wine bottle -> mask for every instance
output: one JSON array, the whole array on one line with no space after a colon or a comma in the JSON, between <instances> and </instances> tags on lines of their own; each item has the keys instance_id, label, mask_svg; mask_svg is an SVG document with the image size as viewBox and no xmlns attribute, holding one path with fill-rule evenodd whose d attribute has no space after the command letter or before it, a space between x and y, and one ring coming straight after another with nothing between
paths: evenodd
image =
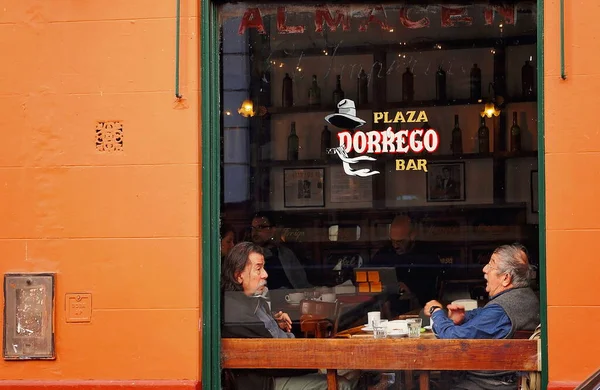
<instances>
[{"instance_id":1,"label":"wine bottle","mask_svg":"<svg viewBox=\"0 0 600 390\"><path fill-rule=\"evenodd\" d=\"M406 102L411 102L414 98L414 76L408 67L407 67L405 72L403 73L402 80L402 100Z\"/></svg>"},{"instance_id":2,"label":"wine bottle","mask_svg":"<svg viewBox=\"0 0 600 390\"><path fill-rule=\"evenodd\" d=\"M513 112L513 123L512 125L510 134L511 138L511 152L517 152L521 151L521 129L518 124L517 121L517 112Z\"/></svg>"},{"instance_id":3,"label":"wine bottle","mask_svg":"<svg viewBox=\"0 0 600 390\"><path fill-rule=\"evenodd\" d=\"M445 102L447 98L446 93L446 73L443 69L441 65L440 65L437 72L436 73L436 100L439 102Z\"/></svg>"},{"instance_id":4,"label":"wine bottle","mask_svg":"<svg viewBox=\"0 0 600 390\"><path fill-rule=\"evenodd\" d=\"M309 90L308 96L309 100L309 105L312 106L320 106L321 104L321 90L317 82L317 76L313 74L312 79L312 84Z\"/></svg>"},{"instance_id":5,"label":"wine bottle","mask_svg":"<svg viewBox=\"0 0 600 390\"><path fill-rule=\"evenodd\" d=\"M481 99L481 70L476 63L474 64L470 72L470 100L475 101Z\"/></svg>"},{"instance_id":6,"label":"wine bottle","mask_svg":"<svg viewBox=\"0 0 600 390\"><path fill-rule=\"evenodd\" d=\"M521 73L522 81L522 96L525 98L530 98L534 96L534 68L530 65L530 61L526 61L522 68L522 75Z\"/></svg>"},{"instance_id":7,"label":"wine bottle","mask_svg":"<svg viewBox=\"0 0 600 390\"><path fill-rule=\"evenodd\" d=\"M332 134L327 125L325 125L324 128L321 133L321 158L324 160L328 160L330 156L327 152L331 147L332 143Z\"/></svg>"},{"instance_id":8,"label":"wine bottle","mask_svg":"<svg viewBox=\"0 0 600 390\"><path fill-rule=\"evenodd\" d=\"M334 107L337 107L337 105L340 101L344 99L345 94L341 87L341 76L337 74L336 79L336 88L333 92L333 99Z\"/></svg>"},{"instance_id":9,"label":"wine bottle","mask_svg":"<svg viewBox=\"0 0 600 390\"><path fill-rule=\"evenodd\" d=\"M296 133L296 123L292 120L291 125L290 136L289 134L288 139L287 160L298 160L299 156L299 139Z\"/></svg>"},{"instance_id":10,"label":"wine bottle","mask_svg":"<svg viewBox=\"0 0 600 390\"><path fill-rule=\"evenodd\" d=\"M293 85L292 80L288 73L286 73L284 79L283 78L282 91L282 106L285 107L292 107L293 105Z\"/></svg>"},{"instance_id":11,"label":"wine bottle","mask_svg":"<svg viewBox=\"0 0 600 390\"><path fill-rule=\"evenodd\" d=\"M368 77L364 69L361 69L361 70L358 76L358 83L357 92L358 90L357 96L358 94L357 104L361 105L369 103L368 102Z\"/></svg>"},{"instance_id":12,"label":"wine bottle","mask_svg":"<svg viewBox=\"0 0 600 390\"><path fill-rule=\"evenodd\" d=\"M454 121L455 121L454 127L452 131L451 151L455 155L459 155L463 153L462 142L462 135L461 130L459 126L459 116L455 115Z\"/></svg>"},{"instance_id":13,"label":"wine bottle","mask_svg":"<svg viewBox=\"0 0 600 390\"><path fill-rule=\"evenodd\" d=\"M488 153L490 152L489 141L489 129L486 125L485 116L481 116L481 122L480 126L478 130L478 135L479 153Z\"/></svg>"}]
</instances>

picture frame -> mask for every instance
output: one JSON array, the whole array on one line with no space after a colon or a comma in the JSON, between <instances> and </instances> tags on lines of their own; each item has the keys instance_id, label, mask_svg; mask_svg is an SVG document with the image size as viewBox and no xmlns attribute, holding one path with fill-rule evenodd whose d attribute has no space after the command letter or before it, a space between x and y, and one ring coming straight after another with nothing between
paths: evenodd
<instances>
[{"instance_id":1,"label":"picture frame","mask_svg":"<svg viewBox=\"0 0 600 390\"><path fill-rule=\"evenodd\" d=\"M290 208L319 207L325 207L325 185L324 168L310 168L306 169L284 169L284 208Z\"/></svg>"},{"instance_id":2,"label":"picture frame","mask_svg":"<svg viewBox=\"0 0 600 390\"><path fill-rule=\"evenodd\" d=\"M539 213L539 204L538 181L538 170L532 170L530 176L530 181L531 197L530 195L531 211L533 213Z\"/></svg>"},{"instance_id":3,"label":"picture frame","mask_svg":"<svg viewBox=\"0 0 600 390\"><path fill-rule=\"evenodd\" d=\"M431 162L427 164L426 183L426 198L427 202L460 202L466 200L466 187L465 166L465 162Z\"/></svg>"}]
</instances>

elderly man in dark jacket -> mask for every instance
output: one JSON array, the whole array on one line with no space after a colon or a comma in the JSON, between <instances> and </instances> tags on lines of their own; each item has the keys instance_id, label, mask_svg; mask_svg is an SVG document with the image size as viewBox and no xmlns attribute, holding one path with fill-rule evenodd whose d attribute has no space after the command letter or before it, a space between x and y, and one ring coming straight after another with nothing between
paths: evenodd
<instances>
[{"instance_id":1,"label":"elderly man in dark jacket","mask_svg":"<svg viewBox=\"0 0 600 390\"><path fill-rule=\"evenodd\" d=\"M487 282L486 289L490 296L489 302L483 307L467 312L463 306L453 304L447 305L448 316L445 316L440 303L436 301L430 301L425 305L424 312L433 318L433 330L439 338L450 339L493 339L512 338L516 331L524 330L533 331L540 322L538 298L529 286L531 271L526 250L522 245L515 244L499 246L494 252L488 264L483 268L484 276ZM455 385L454 389L478 390L482 389L497 390L510 390L517 389L517 374L513 372L472 371L465 374L464 378Z\"/></svg>"},{"instance_id":2,"label":"elderly man in dark jacket","mask_svg":"<svg viewBox=\"0 0 600 390\"><path fill-rule=\"evenodd\" d=\"M285 313L279 312L273 315L268 304L262 296L266 289L268 275L264 268L265 262L262 247L249 242L243 242L236 245L229 253L223 263L221 279L221 286L223 294L223 319L222 336L226 338L292 338L290 317ZM271 390L308 390L327 389L327 382L326 375L316 373L316 371L298 370L241 370L232 370L236 387L240 390L258 390L262 389ZM338 381L338 389L349 390L353 388L350 382L341 376ZM286 351L273 351L275 355Z\"/></svg>"}]
</instances>

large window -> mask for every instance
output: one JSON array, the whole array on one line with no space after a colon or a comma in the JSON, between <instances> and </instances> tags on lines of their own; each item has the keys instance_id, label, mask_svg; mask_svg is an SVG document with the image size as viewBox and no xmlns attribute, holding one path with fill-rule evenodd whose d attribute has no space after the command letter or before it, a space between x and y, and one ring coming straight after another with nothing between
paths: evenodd
<instances>
[{"instance_id":1,"label":"large window","mask_svg":"<svg viewBox=\"0 0 600 390\"><path fill-rule=\"evenodd\" d=\"M367 324L367 312L376 311L389 320L408 314L421 315L426 326L428 319L421 311L426 302L434 299L446 304L464 298L482 308L489 298L482 270L496 247L517 242L525 246L534 269L538 261L537 156L536 2L502 3L475 2L465 5L423 2L419 5L395 4L349 4L315 5L243 3L223 4L219 9L221 37L222 234L236 242L253 241L264 249L268 291L264 295L273 312L289 312L295 337L308 337L300 326L300 301L319 299L340 303L335 332Z\"/></svg>"}]
</instances>

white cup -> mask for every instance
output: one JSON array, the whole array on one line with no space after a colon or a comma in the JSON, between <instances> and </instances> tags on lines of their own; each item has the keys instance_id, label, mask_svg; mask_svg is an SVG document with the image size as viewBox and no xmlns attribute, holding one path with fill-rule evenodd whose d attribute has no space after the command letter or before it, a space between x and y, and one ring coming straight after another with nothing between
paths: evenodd
<instances>
[{"instance_id":1,"label":"white cup","mask_svg":"<svg viewBox=\"0 0 600 390\"><path fill-rule=\"evenodd\" d=\"M320 300L324 302L335 302L336 298L336 294L334 293L325 293L321 295L319 299Z\"/></svg>"},{"instance_id":2,"label":"white cup","mask_svg":"<svg viewBox=\"0 0 600 390\"><path fill-rule=\"evenodd\" d=\"M285 296L285 299L288 303L293 304L299 304L300 302L304 297L304 293L290 293Z\"/></svg>"},{"instance_id":3,"label":"white cup","mask_svg":"<svg viewBox=\"0 0 600 390\"><path fill-rule=\"evenodd\" d=\"M375 311L371 312L368 312L368 322L367 326L370 327L375 327L379 325L381 317L381 315L379 311Z\"/></svg>"}]
</instances>

